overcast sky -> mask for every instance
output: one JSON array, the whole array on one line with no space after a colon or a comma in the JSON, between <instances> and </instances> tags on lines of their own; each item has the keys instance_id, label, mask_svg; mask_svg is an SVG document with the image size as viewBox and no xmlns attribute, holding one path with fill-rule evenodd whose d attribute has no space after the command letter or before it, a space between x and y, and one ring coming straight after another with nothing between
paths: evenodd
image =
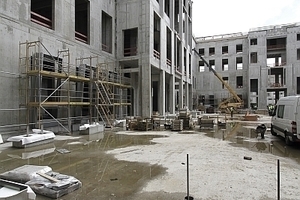
<instances>
[{"instance_id":1,"label":"overcast sky","mask_svg":"<svg viewBox=\"0 0 300 200\"><path fill-rule=\"evenodd\" d=\"M195 37L208 36L222 34L241 32L248 32L250 28L254 28L263 26L284 24L300 22L300 0L228 0L193 0L193 33Z\"/></svg>"}]
</instances>

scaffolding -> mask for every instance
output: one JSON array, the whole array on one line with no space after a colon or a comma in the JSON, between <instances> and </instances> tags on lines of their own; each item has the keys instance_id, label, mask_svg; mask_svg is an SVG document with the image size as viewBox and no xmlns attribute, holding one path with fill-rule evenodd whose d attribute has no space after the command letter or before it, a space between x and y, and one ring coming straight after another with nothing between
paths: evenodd
<instances>
[{"instance_id":1,"label":"scaffolding","mask_svg":"<svg viewBox=\"0 0 300 200\"><path fill-rule=\"evenodd\" d=\"M27 129L32 128L56 128L52 131L70 133L79 129L80 124L97 122L101 122L108 127L112 127L115 120L126 116L131 104L130 89L131 91L130 79L126 78L115 62L109 63L99 63L99 56L92 56L84 58L76 58L75 65L71 65L69 49L58 50L56 56L52 55L40 41L29 42L19 43L19 68L21 76L20 81L20 109L26 109L26 114L20 115L20 119L24 119Z\"/></svg>"}]
</instances>

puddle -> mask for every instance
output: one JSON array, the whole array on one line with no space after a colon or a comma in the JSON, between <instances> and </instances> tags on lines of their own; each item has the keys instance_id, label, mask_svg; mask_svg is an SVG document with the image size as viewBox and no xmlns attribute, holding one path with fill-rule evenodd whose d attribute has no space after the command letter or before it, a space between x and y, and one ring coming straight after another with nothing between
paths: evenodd
<instances>
[{"instance_id":1,"label":"puddle","mask_svg":"<svg viewBox=\"0 0 300 200\"><path fill-rule=\"evenodd\" d=\"M215 138L217 139L229 141L231 145L235 147L246 148L252 151L263 153L270 153L278 156L285 157L289 157L295 160L300 163L300 144L295 144L292 146L286 146L284 142L283 138L271 135L269 128L265 133L265 137L266 138L262 139L260 134L257 134L255 131L257 124L253 124L244 122L231 122L226 124L226 126L219 127L215 126L211 129L204 129L198 130L205 133L209 137Z\"/></svg>"},{"instance_id":2,"label":"puddle","mask_svg":"<svg viewBox=\"0 0 300 200\"><path fill-rule=\"evenodd\" d=\"M166 169L156 165L151 165L143 163L138 163L123 161L119 161L111 155L107 155L104 151L108 150L130 146L145 145L150 145L155 144L150 140L159 136L139 135L121 135L110 132L103 135L94 134L93 136L89 135L79 136L74 139L73 137L61 137L50 144L30 148L20 149L10 147L1 149L0 158L0 173L28 164L34 165L49 166L55 171L75 177L81 181L83 185L80 189L60 198L65 200L78 199L126 199L136 192L148 181L161 174L165 173ZM50 199L37 194L37 199ZM62 153L56 150L62 149L70 153Z\"/></svg>"}]
</instances>

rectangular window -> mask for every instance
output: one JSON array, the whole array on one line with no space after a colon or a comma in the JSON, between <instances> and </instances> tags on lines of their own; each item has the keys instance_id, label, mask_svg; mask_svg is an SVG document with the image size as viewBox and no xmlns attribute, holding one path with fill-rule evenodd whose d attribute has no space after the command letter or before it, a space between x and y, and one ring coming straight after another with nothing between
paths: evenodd
<instances>
[{"instance_id":1,"label":"rectangular window","mask_svg":"<svg viewBox=\"0 0 300 200\"><path fill-rule=\"evenodd\" d=\"M243 88L243 76L237 76L236 79L236 87L239 88Z\"/></svg>"},{"instance_id":2,"label":"rectangular window","mask_svg":"<svg viewBox=\"0 0 300 200\"><path fill-rule=\"evenodd\" d=\"M284 107L286 106L282 105L280 105L276 108L278 109L277 116L279 118L283 118L284 114Z\"/></svg>"},{"instance_id":3,"label":"rectangular window","mask_svg":"<svg viewBox=\"0 0 300 200\"><path fill-rule=\"evenodd\" d=\"M300 49L297 49L297 60L300 60Z\"/></svg>"},{"instance_id":4,"label":"rectangular window","mask_svg":"<svg viewBox=\"0 0 300 200\"><path fill-rule=\"evenodd\" d=\"M228 59L222 59L222 71L227 71L228 69Z\"/></svg>"},{"instance_id":5,"label":"rectangular window","mask_svg":"<svg viewBox=\"0 0 300 200\"><path fill-rule=\"evenodd\" d=\"M209 60L209 64L213 70L214 68L215 70L215 60Z\"/></svg>"},{"instance_id":6,"label":"rectangular window","mask_svg":"<svg viewBox=\"0 0 300 200\"><path fill-rule=\"evenodd\" d=\"M205 51L204 48L200 48L199 50L199 54L202 56L204 56Z\"/></svg>"},{"instance_id":7,"label":"rectangular window","mask_svg":"<svg viewBox=\"0 0 300 200\"><path fill-rule=\"evenodd\" d=\"M254 39L250 39L250 45L257 45L257 39L255 37Z\"/></svg>"},{"instance_id":8,"label":"rectangular window","mask_svg":"<svg viewBox=\"0 0 300 200\"><path fill-rule=\"evenodd\" d=\"M209 49L209 55L214 55L215 53L215 49L216 48L212 47L210 48Z\"/></svg>"},{"instance_id":9,"label":"rectangular window","mask_svg":"<svg viewBox=\"0 0 300 200\"><path fill-rule=\"evenodd\" d=\"M205 66L204 61L199 61L199 72L204 72L205 70Z\"/></svg>"},{"instance_id":10,"label":"rectangular window","mask_svg":"<svg viewBox=\"0 0 300 200\"><path fill-rule=\"evenodd\" d=\"M300 94L300 77L297 77L297 94Z\"/></svg>"},{"instance_id":11,"label":"rectangular window","mask_svg":"<svg viewBox=\"0 0 300 200\"><path fill-rule=\"evenodd\" d=\"M112 53L112 21L112 17L110 16L106 13L102 11L102 50L109 53Z\"/></svg>"},{"instance_id":12,"label":"rectangular window","mask_svg":"<svg viewBox=\"0 0 300 200\"><path fill-rule=\"evenodd\" d=\"M251 52L250 55L250 63L257 63L257 52Z\"/></svg>"},{"instance_id":13,"label":"rectangular window","mask_svg":"<svg viewBox=\"0 0 300 200\"><path fill-rule=\"evenodd\" d=\"M139 29L136 28L132 29L124 30L123 35L124 33L124 56L133 56L137 55L137 38L138 30Z\"/></svg>"},{"instance_id":14,"label":"rectangular window","mask_svg":"<svg viewBox=\"0 0 300 200\"><path fill-rule=\"evenodd\" d=\"M222 77L223 81L227 83L228 85L228 77L223 77L223 79ZM226 88L225 87L223 83L222 85L222 89Z\"/></svg>"},{"instance_id":15,"label":"rectangular window","mask_svg":"<svg viewBox=\"0 0 300 200\"><path fill-rule=\"evenodd\" d=\"M243 52L243 45L242 44L238 44L237 46L236 44L236 53L240 53Z\"/></svg>"},{"instance_id":16,"label":"rectangular window","mask_svg":"<svg viewBox=\"0 0 300 200\"><path fill-rule=\"evenodd\" d=\"M40 25L48 28L53 29L53 14L54 10L53 1L51 0L31 0L31 21Z\"/></svg>"},{"instance_id":17,"label":"rectangular window","mask_svg":"<svg viewBox=\"0 0 300 200\"><path fill-rule=\"evenodd\" d=\"M87 0L75 0L75 39L82 42L86 43L90 42L88 41L89 27L89 1Z\"/></svg>"},{"instance_id":18,"label":"rectangular window","mask_svg":"<svg viewBox=\"0 0 300 200\"><path fill-rule=\"evenodd\" d=\"M297 41L300 41L300 34L298 32L297 37Z\"/></svg>"},{"instance_id":19,"label":"rectangular window","mask_svg":"<svg viewBox=\"0 0 300 200\"><path fill-rule=\"evenodd\" d=\"M257 95L258 89L258 79L250 79L250 92L255 92Z\"/></svg>"},{"instance_id":20,"label":"rectangular window","mask_svg":"<svg viewBox=\"0 0 300 200\"><path fill-rule=\"evenodd\" d=\"M223 46L222 49L222 54L228 54L228 46Z\"/></svg>"},{"instance_id":21,"label":"rectangular window","mask_svg":"<svg viewBox=\"0 0 300 200\"><path fill-rule=\"evenodd\" d=\"M167 16L170 16L170 0L165 0L165 12Z\"/></svg>"},{"instance_id":22,"label":"rectangular window","mask_svg":"<svg viewBox=\"0 0 300 200\"><path fill-rule=\"evenodd\" d=\"M236 70L242 70L243 68L243 58L241 57L237 57L236 60Z\"/></svg>"}]
</instances>

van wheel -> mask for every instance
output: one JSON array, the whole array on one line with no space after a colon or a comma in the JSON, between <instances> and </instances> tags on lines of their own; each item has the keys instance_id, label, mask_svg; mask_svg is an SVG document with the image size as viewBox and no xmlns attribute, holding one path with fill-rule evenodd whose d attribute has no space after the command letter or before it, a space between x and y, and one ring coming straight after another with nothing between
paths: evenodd
<instances>
[{"instance_id":1,"label":"van wheel","mask_svg":"<svg viewBox=\"0 0 300 200\"><path fill-rule=\"evenodd\" d=\"M294 144L293 143L289 138L286 133L285 135L285 141L286 145L290 146L290 145Z\"/></svg>"},{"instance_id":2,"label":"van wheel","mask_svg":"<svg viewBox=\"0 0 300 200\"><path fill-rule=\"evenodd\" d=\"M271 133L273 136L277 136L277 134L274 130L272 124L271 127Z\"/></svg>"}]
</instances>

